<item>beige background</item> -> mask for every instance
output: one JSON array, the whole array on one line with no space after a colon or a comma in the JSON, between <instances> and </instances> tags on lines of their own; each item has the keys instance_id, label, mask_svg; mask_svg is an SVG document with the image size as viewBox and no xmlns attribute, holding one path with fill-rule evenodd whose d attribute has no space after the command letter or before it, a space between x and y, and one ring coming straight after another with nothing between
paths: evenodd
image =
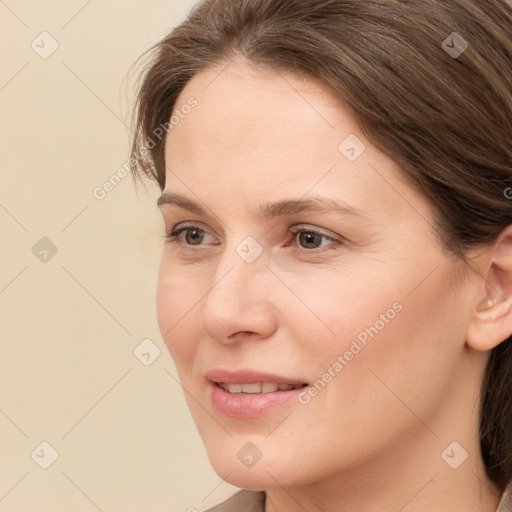
<instances>
[{"instance_id":1,"label":"beige background","mask_svg":"<svg viewBox=\"0 0 512 512\"><path fill-rule=\"evenodd\" d=\"M6 512L185 511L203 510L237 490L214 473L186 406L173 364L161 339L155 312L155 288L164 227L154 206L159 190L136 188L129 175L100 201L91 192L110 178L129 158L129 117L134 83L125 79L130 66L142 52L182 19L194 2L173 0L142 2L115 0L18 1L0 0L0 37L2 64L0 71L1 166L0 219L2 234L0 270L1 341L0 396L0 510ZM159 356L147 366L134 355L134 349L147 337L150 355L140 356L143 361ZM40 443L48 442L59 455L52 464L52 448ZM56 43L59 47L50 56L46 55ZM55 246L54 256L47 239Z\"/></svg>"}]
</instances>

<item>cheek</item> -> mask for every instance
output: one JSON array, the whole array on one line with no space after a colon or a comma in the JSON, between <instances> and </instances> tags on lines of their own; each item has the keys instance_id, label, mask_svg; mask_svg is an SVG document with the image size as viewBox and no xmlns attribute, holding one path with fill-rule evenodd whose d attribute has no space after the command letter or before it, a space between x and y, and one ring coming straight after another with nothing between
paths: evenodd
<instances>
[{"instance_id":1,"label":"cheek","mask_svg":"<svg viewBox=\"0 0 512 512\"><path fill-rule=\"evenodd\" d=\"M303 349L312 355L310 361L317 375L324 372L341 356L346 354L349 365L368 378L368 367L389 368L391 373L395 372L398 379L412 368L428 372L439 363L440 351L449 357L439 365L452 365L458 353L454 342L446 354L446 341L461 338L463 325L454 324L454 318L461 307L455 290L447 284L449 270L439 259L424 252L423 261L418 256L400 260L390 257L387 265L360 264L359 268L352 266L350 272L342 268L326 270L323 274L317 269L310 274L305 273L289 285L304 304L296 300L296 308L300 308L303 313L303 318L295 329L296 339L303 340Z\"/></svg>"},{"instance_id":2,"label":"cheek","mask_svg":"<svg viewBox=\"0 0 512 512\"><path fill-rule=\"evenodd\" d=\"M183 272L175 271L176 266L171 266L163 256L161 262L158 277L156 296L156 303L157 319L162 337L178 369L184 364L191 359L195 350L193 339L199 336L193 336L198 326L194 323L194 309L198 304L202 295L200 289L191 283L189 278L185 277Z\"/></svg>"},{"instance_id":3,"label":"cheek","mask_svg":"<svg viewBox=\"0 0 512 512\"><path fill-rule=\"evenodd\" d=\"M375 416L388 416L398 423L409 421L408 412L401 401L412 406L427 417L440 402L453 377L464 341L464 325L453 321L461 307L456 292L447 285L447 273L440 267L430 277L415 287L421 280L421 272L408 269L395 273L396 278L382 286L361 286L361 281L344 283L345 287L341 292L328 294L325 290L322 300L317 298L316 305L319 315L337 333L332 344L322 343L321 363L316 365L318 379L322 377L330 368L337 376L323 393L324 398L318 401L318 406L325 400L321 408L332 411L342 403L351 412L346 417L358 418L357 423L374 426Z\"/></svg>"},{"instance_id":4,"label":"cheek","mask_svg":"<svg viewBox=\"0 0 512 512\"><path fill-rule=\"evenodd\" d=\"M383 281L382 273L379 278L367 268L355 274L341 269L337 271L327 270L323 274L316 269L309 274L303 272L299 278L289 284L296 296L288 299L288 315L284 321L289 326L295 325L297 332L303 333L296 339L304 340L303 350L315 355L313 359L325 365L326 361L325 357L335 358L350 349L353 341L357 340L363 348L373 337L380 336L402 313L403 307L399 300L400 294L388 283ZM297 312L301 312L298 323L289 321Z\"/></svg>"}]
</instances>

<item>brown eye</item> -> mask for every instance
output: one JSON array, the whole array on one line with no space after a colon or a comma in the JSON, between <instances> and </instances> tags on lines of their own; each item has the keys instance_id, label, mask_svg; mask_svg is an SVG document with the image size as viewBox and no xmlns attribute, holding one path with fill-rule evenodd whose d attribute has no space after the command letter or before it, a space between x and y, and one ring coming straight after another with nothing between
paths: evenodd
<instances>
[{"instance_id":1,"label":"brown eye","mask_svg":"<svg viewBox=\"0 0 512 512\"><path fill-rule=\"evenodd\" d=\"M292 231L297 250L306 255L308 255L320 253L330 249L335 249L344 244L341 239L337 239L322 232L310 229L303 229L305 228Z\"/></svg>"},{"instance_id":2,"label":"brown eye","mask_svg":"<svg viewBox=\"0 0 512 512\"><path fill-rule=\"evenodd\" d=\"M192 245L200 245L203 239L206 232L204 230L193 228L186 228L184 229L185 233L185 240L187 244Z\"/></svg>"},{"instance_id":3,"label":"brown eye","mask_svg":"<svg viewBox=\"0 0 512 512\"><path fill-rule=\"evenodd\" d=\"M307 231L303 231L298 233L298 237L299 244L302 248L307 249L315 249L319 247L322 241L323 235L315 232Z\"/></svg>"},{"instance_id":4,"label":"brown eye","mask_svg":"<svg viewBox=\"0 0 512 512\"><path fill-rule=\"evenodd\" d=\"M171 233L164 237L166 241L171 243L174 242L186 246L198 246L205 245L208 236L214 238L211 234L197 226L191 225L173 229Z\"/></svg>"}]
</instances>

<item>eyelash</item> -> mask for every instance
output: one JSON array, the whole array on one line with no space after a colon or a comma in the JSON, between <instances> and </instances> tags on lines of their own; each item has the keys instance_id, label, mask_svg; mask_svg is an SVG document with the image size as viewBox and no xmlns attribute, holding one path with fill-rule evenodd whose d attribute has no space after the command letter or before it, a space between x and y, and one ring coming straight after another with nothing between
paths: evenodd
<instances>
[{"instance_id":1,"label":"eyelash","mask_svg":"<svg viewBox=\"0 0 512 512\"><path fill-rule=\"evenodd\" d=\"M334 246L330 245L325 247L313 249L307 249L299 247L296 248L298 251L309 255L321 253L327 250L334 249L343 244L343 242L317 230L311 229L295 229L294 231L290 231L295 239L298 234L303 233L311 233L319 235L325 239L330 241ZM183 245L189 248L194 246L190 244L182 244L179 241L179 235L189 230L197 230L204 233L210 234L205 230L194 224L188 224L176 229L174 227L170 234L167 234L163 237L166 243L174 243Z\"/></svg>"}]
</instances>

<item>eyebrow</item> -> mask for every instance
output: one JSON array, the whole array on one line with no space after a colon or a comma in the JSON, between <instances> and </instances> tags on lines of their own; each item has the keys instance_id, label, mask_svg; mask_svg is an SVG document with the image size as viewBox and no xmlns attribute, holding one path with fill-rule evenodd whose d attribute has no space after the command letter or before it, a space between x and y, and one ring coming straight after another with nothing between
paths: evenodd
<instances>
[{"instance_id":1,"label":"eyebrow","mask_svg":"<svg viewBox=\"0 0 512 512\"><path fill-rule=\"evenodd\" d=\"M334 211L355 216L359 216L366 217L366 214L361 210L347 204L340 200L327 197L310 197L306 199L296 199L284 200L276 202L266 202L260 205L260 211L263 216L269 218L280 216L290 215L307 211L325 212L330 211ZM165 192L157 199L157 207L160 208L164 205L169 205L177 207L199 215L207 216L207 212L202 206L186 197L176 193Z\"/></svg>"}]
</instances>

